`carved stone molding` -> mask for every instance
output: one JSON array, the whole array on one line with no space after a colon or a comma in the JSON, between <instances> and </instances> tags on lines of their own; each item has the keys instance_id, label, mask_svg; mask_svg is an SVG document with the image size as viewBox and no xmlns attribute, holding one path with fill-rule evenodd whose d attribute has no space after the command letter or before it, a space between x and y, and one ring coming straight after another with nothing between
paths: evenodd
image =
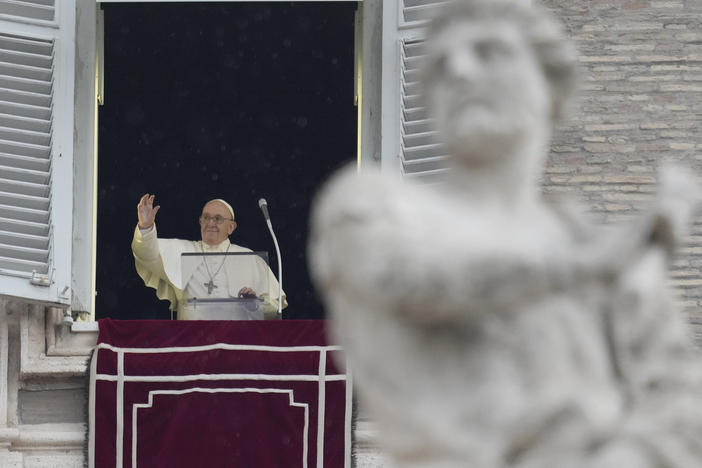
<instances>
[{"instance_id":1,"label":"carved stone molding","mask_svg":"<svg viewBox=\"0 0 702 468\"><path fill-rule=\"evenodd\" d=\"M8 354L9 350L8 335L7 314L5 308L5 301L0 300L0 430L7 425L7 412L8 390ZM0 445L3 439L2 431L0 434Z\"/></svg>"},{"instance_id":2,"label":"carved stone molding","mask_svg":"<svg viewBox=\"0 0 702 468\"><path fill-rule=\"evenodd\" d=\"M37 306L28 305L28 311L20 316L21 368L21 379L69 377L83 376L87 369L87 359L96 342L97 336L97 323L90 327L76 327L79 332L72 332L73 324L64 322L62 311L53 307L45 309Z\"/></svg>"},{"instance_id":3,"label":"carved stone molding","mask_svg":"<svg viewBox=\"0 0 702 468\"><path fill-rule=\"evenodd\" d=\"M73 323L64 320L63 310L28 302L0 299L0 465L4 468L44 467L61 468L77 468L83 466L87 414L85 414L87 393L85 379L88 358L97 338L97 323Z\"/></svg>"}]
</instances>

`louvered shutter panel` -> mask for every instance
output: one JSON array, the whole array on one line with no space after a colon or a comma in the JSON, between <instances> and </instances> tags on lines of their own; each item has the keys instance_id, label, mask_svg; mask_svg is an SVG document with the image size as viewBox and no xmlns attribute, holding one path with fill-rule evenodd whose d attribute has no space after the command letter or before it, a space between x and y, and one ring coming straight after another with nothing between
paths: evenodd
<instances>
[{"instance_id":1,"label":"louvered shutter panel","mask_svg":"<svg viewBox=\"0 0 702 468\"><path fill-rule=\"evenodd\" d=\"M70 298L70 260L72 232L72 175L71 156L73 137L73 86L75 7L74 0L62 0L63 22L58 20L54 0L0 0L0 294L52 303L69 304ZM64 45L58 53L60 40Z\"/></svg>"},{"instance_id":2,"label":"louvered shutter panel","mask_svg":"<svg viewBox=\"0 0 702 468\"><path fill-rule=\"evenodd\" d=\"M401 109L400 113L401 129L401 148L400 155L403 173L407 178L416 179L422 182L439 182L446 171L445 165L448 157L444 148L439 142L438 134L433 125L433 121L428 116L421 97L419 87L419 78L420 68L423 58L423 39L402 39L401 44L401 85L400 89L401 97Z\"/></svg>"},{"instance_id":3,"label":"louvered shutter panel","mask_svg":"<svg viewBox=\"0 0 702 468\"><path fill-rule=\"evenodd\" d=\"M434 16L436 9L449 2L446 0L401 0L401 15L400 26L408 26L412 27L424 24Z\"/></svg>"},{"instance_id":4,"label":"louvered shutter panel","mask_svg":"<svg viewBox=\"0 0 702 468\"><path fill-rule=\"evenodd\" d=\"M33 39L0 34L0 269L4 272L22 276L45 275L49 273L50 254L50 213L52 89L53 41Z\"/></svg>"},{"instance_id":5,"label":"louvered shutter panel","mask_svg":"<svg viewBox=\"0 0 702 468\"><path fill-rule=\"evenodd\" d=\"M447 153L438 140L438 135L431 120L428 116L420 93L419 78L420 69L423 59L424 27L446 0L392 0L384 3L383 32L383 117L381 124L384 142L381 157L388 161L398 159L400 171L406 179L426 183L440 182L446 171Z\"/></svg>"},{"instance_id":6,"label":"louvered shutter panel","mask_svg":"<svg viewBox=\"0 0 702 468\"><path fill-rule=\"evenodd\" d=\"M384 5L383 28L383 79L382 83L383 105L383 115L381 126L384 141L381 152L381 160L388 161L399 160L399 169L405 178L424 183L440 183L447 171L448 152L440 143L433 121L429 119L420 95L419 82L420 67L423 60L424 27L449 0L385 0ZM394 163L387 163L385 167L395 167ZM399 133L395 131L394 126L399 127ZM529 4L531 0L521 0ZM397 139L397 143L390 141Z\"/></svg>"},{"instance_id":7,"label":"louvered shutter panel","mask_svg":"<svg viewBox=\"0 0 702 468\"><path fill-rule=\"evenodd\" d=\"M55 17L55 0L0 0L0 15L8 15L31 20L46 21L53 21Z\"/></svg>"}]
</instances>

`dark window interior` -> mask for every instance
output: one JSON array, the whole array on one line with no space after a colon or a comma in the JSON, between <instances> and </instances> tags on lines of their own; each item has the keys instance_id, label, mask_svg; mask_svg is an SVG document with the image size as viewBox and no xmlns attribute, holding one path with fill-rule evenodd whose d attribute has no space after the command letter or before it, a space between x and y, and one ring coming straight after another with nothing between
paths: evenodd
<instances>
[{"instance_id":1,"label":"dark window interior","mask_svg":"<svg viewBox=\"0 0 702 468\"><path fill-rule=\"evenodd\" d=\"M142 193L154 193L161 208L156 218L160 237L200 239L198 217L205 200L222 197L233 204L239 226L230 239L237 244L270 252L272 271L278 272L273 244L256 201L265 196L282 251L284 285L290 304L284 318L295 319L323 318L324 313L308 276L306 258L309 207L318 188L332 171L356 158L356 109L354 105L354 2L248 3L175 3L103 4L105 23L105 105L99 108L97 260L96 318L135 319L165 319L170 316L166 302L157 300L153 290L145 286L135 271L130 245L136 221L136 205Z\"/></svg>"}]
</instances>

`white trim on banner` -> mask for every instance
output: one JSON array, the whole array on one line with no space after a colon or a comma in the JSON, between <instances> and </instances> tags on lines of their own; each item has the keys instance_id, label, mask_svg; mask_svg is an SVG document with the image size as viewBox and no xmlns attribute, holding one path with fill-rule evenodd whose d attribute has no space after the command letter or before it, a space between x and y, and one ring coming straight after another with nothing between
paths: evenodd
<instances>
[{"instance_id":1,"label":"white trim on banner","mask_svg":"<svg viewBox=\"0 0 702 468\"><path fill-rule=\"evenodd\" d=\"M326 375L327 367L327 355L329 351L342 351L341 346L297 346L285 347L277 346L217 344L187 347L141 348L121 348L101 342L96 348L92 359L89 398L90 398L88 463L89 468L95 468L95 429L96 381L116 382L116 468L123 468L124 420L124 384L130 382L169 382L220 381L224 380L237 381L249 380L256 381L277 381L318 382L317 435L317 451L316 468L324 467L324 412L326 405L326 383L345 381L345 444L345 468L351 468L351 448L352 386L350 380L350 373ZM203 352L213 350L283 352L319 352L318 374L299 374L291 375L269 374L224 374L162 375L135 376L125 375L124 366L125 354L150 354L184 352ZM117 353L117 374L97 374L98 362L98 352L102 349ZM292 389L253 389L253 391L273 390L291 393L291 406L306 406L304 450L305 463L302 467L307 468L309 445L309 425L308 404L296 403L292 400ZM150 405L152 394L185 393L188 390L152 390L149 394ZM203 389L193 386L190 391L200 390L205 391L226 389ZM135 403L132 407L133 415L137 407L145 407ZM135 456L133 451L132 466L136 467ZM233 392L240 392L245 389L227 389ZM132 428L136 424L133 417Z\"/></svg>"},{"instance_id":2,"label":"white trim on banner","mask_svg":"<svg viewBox=\"0 0 702 468\"><path fill-rule=\"evenodd\" d=\"M318 387L317 429L317 468L323 468L324 440L324 433L326 393L326 384L325 380L327 352L322 350L319 355L319 365L318 378L319 382Z\"/></svg>"},{"instance_id":3,"label":"white trim on banner","mask_svg":"<svg viewBox=\"0 0 702 468\"><path fill-rule=\"evenodd\" d=\"M125 353L136 354L152 354L182 352L194 352L216 350L234 350L257 351L286 352L303 352L326 351L342 351L341 346L289 346L291 347L279 346L249 345L239 345L219 343L208 345L185 347L140 348L123 348L117 347L104 343L100 343L96 348L103 349L108 349L116 352L121 351Z\"/></svg>"},{"instance_id":4,"label":"white trim on banner","mask_svg":"<svg viewBox=\"0 0 702 468\"><path fill-rule=\"evenodd\" d=\"M155 390L149 392L148 403L136 404L132 405L132 468L137 468L137 421L138 409L153 407L155 395L180 395L192 393L269 393L288 394L290 406L303 408L304 412L304 419L302 441L303 439L302 462L301 467L306 468L308 461L308 442L309 420L309 405L304 403L296 403L294 400L294 391L290 389L270 389L248 388L209 388L193 387L188 389L178 390Z\"/></svg>"}]
</instances>

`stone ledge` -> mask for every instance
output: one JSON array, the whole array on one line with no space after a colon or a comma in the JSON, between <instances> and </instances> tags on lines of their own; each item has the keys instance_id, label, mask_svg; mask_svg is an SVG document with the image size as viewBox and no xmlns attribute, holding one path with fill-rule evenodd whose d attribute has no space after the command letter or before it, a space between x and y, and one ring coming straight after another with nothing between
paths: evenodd
<instances>
[{"instance_id":1,"label":"stone ledge","mask_svg":"<svg viewBox=\"0 0 702 468\"><path fill-rule=\"evenodd\" d=\"M87 356L47 356L43 354L38 357L30 359L22 359L20 374L21 380L43 378L52 379L84 376L87 370Z\"/></svg>"},{"instance_id":2,"label":"stone ledge","mask_svg":"<svg viewBox=\"0 0 702 468\"><path fill-rule=\"evenodd\" d=\"M98 334L99 330L98 322L73 322L71 325L71 331L74 333L93 333Z\"/></svg>"},{"instance_id":3,"label":"stone ledge","mask_svg":"<svg viewBox=\"0 0 702 468\"><path fill-rule=\"evenodd\" d=\"M19 430L16 428L0 428L0 447L6 446L10 444L19 437Z\"/></svg>"},{"instance_id":4,"label":"stone ledge","mask_svg":"<svg viewBox=\"0 0 702 468\"><path fill-rule=\"evenodd\" d=\"M46 315L45 331L46 337L46 356L82 356L86 357L90 355L96 344L99 330L97 322L75 322L70 319L66 320L62 311L54 309L48 309Z\"/></svg>"},{"instance_id":5,"label":"stone ledge","mask_svg":"<svg viewBox=\"0 0 702 468\"><path fill-rule=\"evenodd\" d=\"M87 429L86 424L82 423L44 424L20 426L17 430L18 434L12 445L12 450L20 450L24 452L32 451L59 450L82 450L85 444Z\"/></svg>"}]
</instances>

